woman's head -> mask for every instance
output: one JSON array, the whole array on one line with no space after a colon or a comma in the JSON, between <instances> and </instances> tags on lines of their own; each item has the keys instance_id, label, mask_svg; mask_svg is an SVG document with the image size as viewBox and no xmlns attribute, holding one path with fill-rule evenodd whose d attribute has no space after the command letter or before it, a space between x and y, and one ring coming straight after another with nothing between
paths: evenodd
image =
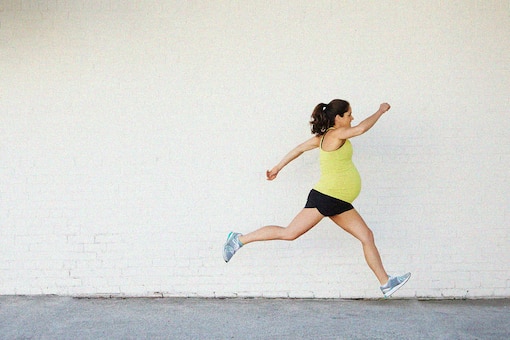
<instances>
[{"instance_id":1,"label":"woman's head","mask_svg":"<svg viewBox=\"0 0 510 340\"><path fill-rule=\"evenodd\" d=\"M316 106L312 114L310 123L312 133L318 135L323 135L330 127L334 126L335 122L335 118L338 114L341 118L348 111L350 105L347 101L339 99L334 99L328 104L321 103Z\"/></svg>"}]
</instances>

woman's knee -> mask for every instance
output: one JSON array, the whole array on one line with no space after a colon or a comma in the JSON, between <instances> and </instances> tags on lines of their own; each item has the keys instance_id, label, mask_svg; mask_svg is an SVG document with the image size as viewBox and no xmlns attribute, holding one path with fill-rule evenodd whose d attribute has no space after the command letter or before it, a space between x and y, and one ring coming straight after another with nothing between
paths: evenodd
<instances>
[{"instance_id":1,"label":"woman's knee","mask_svg":"<svg viewBox=\"0 0 510 340\"><path fill-rule=\"evenodd\" d=\"M287 227L288 228L283 228L280 238L282 240L288 241L292 241L298 238L298 237L302 235L293 230Z\"/></svg>"},{"instance_id":2,"label":"woman's knee","mask_svg":"<svg viewBox=\"0 0 510 340\"><path fill-rule=\"evenodd\" d=\"M360 242L364 245L370 245L375 243L373 232L368 228L367 229L367 230L362 233L359 238Z\"/></svg>"}]
</instances>

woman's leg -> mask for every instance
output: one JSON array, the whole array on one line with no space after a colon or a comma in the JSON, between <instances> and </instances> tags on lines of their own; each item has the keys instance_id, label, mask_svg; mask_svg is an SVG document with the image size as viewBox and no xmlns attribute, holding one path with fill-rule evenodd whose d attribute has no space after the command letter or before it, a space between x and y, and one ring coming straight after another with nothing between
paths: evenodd
<instances>
[{"instance_id":1,"label":"woman's leg","mask_svg":"<svg viewBox=\"0 0 510 340\"><path fill-rule=\"evenodd\" d=\"M367 263L378 279L381 285L384 285L388 280L388 276L384 268L377 248L374 239L373 234L362 218L356 210L352 209L341 214L330 217L336 224L358 239L362 244L364 255Z\"/></svg>"},{"instance_id":2,"label":"woman's leg","mask_svg":"<svg viewBox=\"0 0 510 340\"><path fill-rule=\"evenodd\" d=\"M245 244L257 241L278 240L294 240L308 231L321 221L324 216L315 208L304 208L292 221L287 227L283 227L272 225L263 227L245 235L239 236L240 243Z\"/></svg>"}]
</instances>

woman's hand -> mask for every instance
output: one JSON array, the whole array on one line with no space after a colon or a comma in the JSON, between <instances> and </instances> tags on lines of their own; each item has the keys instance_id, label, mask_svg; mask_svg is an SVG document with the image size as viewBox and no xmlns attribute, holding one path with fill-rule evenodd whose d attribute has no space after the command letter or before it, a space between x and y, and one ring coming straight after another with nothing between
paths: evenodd
<instances>
[{"instance_id":1,"label":"woman's hand","mask_svg":"<svg viewBox=\"0 0 510 340\"><path fill-rule=\"evenodd\" d=\"M379 111L383 113L387 112L391 107L388 103L384 103L380 104L380 106Z\"/></svg>"},{"instance_id":2,"label":"woman's hand","mask_svg":"<svg viewBox=\"0 0 510 340\"><path fill-rule=\"evenodd\" d=\"M270 170L267 170L266 173L267 180L273 180L277 177L279 170L276 169L276 167Z\"/></svg>"}]
</instances>

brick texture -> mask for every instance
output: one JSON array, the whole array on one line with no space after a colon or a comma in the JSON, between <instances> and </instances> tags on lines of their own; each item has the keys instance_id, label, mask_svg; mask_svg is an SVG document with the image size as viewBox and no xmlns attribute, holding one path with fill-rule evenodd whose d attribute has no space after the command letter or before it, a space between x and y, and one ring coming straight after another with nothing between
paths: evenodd
<instances>
[{"instance_id":1,"label":"brick texture","mask_svg":"<svg viewBox=\"0 0 510 340\"><path fill-rule=\"evenodd\" d=\"M40 294L118 296L158 296L354 298L380 297L377 281L365 263L359 242L326 219L299 240L252 244L242 249L227 266L222 260L221 248L229 230L247 232L266 224L287 224L304 204L308 192L318 178L317 152L311 151L289 165L274 182L265 181L265 170L275 164L289 149L310 136L307 122L314 105L338 97L350 100L357 123L376 110L380 102L389 101L393 109L366 135L353 139L355 162L363 179L363 190L355 205L374 232L386 269L391 273L413 272L412 280L397 294L401 297L464 298L510 297L509 205L510 130L508 90L510 86L509 2L505 1L462 2L282 1L268 5L251 1L36 1L0 0L0 294Z\"/></svg>"}]
</instances>

